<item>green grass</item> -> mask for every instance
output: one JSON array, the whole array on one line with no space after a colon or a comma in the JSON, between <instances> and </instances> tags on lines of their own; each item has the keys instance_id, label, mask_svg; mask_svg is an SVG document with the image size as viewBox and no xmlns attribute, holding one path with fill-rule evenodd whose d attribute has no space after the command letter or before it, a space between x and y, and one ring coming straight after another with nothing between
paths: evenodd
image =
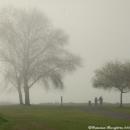
<instances>
[{"instance_id":1,"label":"green grass","mask_svg":"<svg viewBox=\"0 0 130 130\"><path fill-rule=\"evenodd\" d=\"M0 107L0 112L2 115L3 119L6 119L6 122L0 124L0 130L87 130L89 125L100 126L105 126L109 125L114 126L121 126L130 125L130 121L127 121L115 119L101 115L90 112L80 110L79 108L73 107L62 107L64 108L51 106L50 107L44 106L33 106L29 107L23 106L2 106L4 107Z\"/></svg>"}]
</instances>

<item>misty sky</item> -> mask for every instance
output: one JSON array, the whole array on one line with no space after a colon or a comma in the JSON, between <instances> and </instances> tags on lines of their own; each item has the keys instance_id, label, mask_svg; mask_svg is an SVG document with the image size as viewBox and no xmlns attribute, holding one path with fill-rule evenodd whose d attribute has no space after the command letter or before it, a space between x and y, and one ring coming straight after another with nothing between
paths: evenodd
<instances>
[{"instance_id":1,"label":"misty sky","mask_svg":"<svg viewBox=\"0 0 130 130\"><path fill-rule=\"evenodd\" d=\"M65 88L63 91L50 89L52 90L46 91L38 87L31 89L31 103L48 102L58 102L61 95L64 95L64 102L88 102L88 100L93 100L95 96L102 96L106 102L119 102L119 93L114 90L109 91L105 91L101 89L96 89L92 87L91 79L94 74L94 70L102 66L106 62L113 60L130 61L130 7L130 0L0 0L0 9L7 6L11 6L19 8L23 8L27 9L30 8L37 8L45 13L49 18L54 25L54 26L62 29L70 36L69 43L67 48L73 52L81 57L83 61L83 67L77 70L77 71L70 75L64 80L65 84ZM4 91L4 93L0 94L0 101L7 101L14 102L18 101L17 93L12 91L8 92ZM130 102L130 93L124 95L124 102Z\"/></svg>"}]
</instances>

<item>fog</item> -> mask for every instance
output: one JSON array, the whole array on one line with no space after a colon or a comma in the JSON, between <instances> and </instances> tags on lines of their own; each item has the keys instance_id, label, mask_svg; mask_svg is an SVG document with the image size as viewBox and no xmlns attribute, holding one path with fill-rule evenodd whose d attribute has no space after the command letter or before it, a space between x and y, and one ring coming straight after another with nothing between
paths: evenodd
<instances>
[{"instance_id":1,"label":"fog","mask_svg":"<svg viewBox=\"0 0 130 130\"><path fill-rule=\"evenodd\" d=\"M36 8L44 12L50 19L54 26L63 29L69 36L69 43L67 47L70 51L78 55L82 58L82 67L76 71L65 78L64 82L65 86L64 90L53 90L55 89L45 90L40 87L35 87L31 89L31 103L54 102L60 102L60 96L64 96L64 102L88 102L88 100L94 100L94 96L95 97L103 96L105 102L119 102L119 93L114 90L109 91L105 91L101 89L97 89L93 88L91 80L94 74L94 70L100 67L105 63L112 60L130 61L130 37L129 39L130 31L130 7L129 9L130 1L128 0L68 0L17 0L0 0L0 9L4 7L11 6L19 8L23 8L27 9L32 8ZM0 102L18 102L17 92L11 91L10 92L2 91L0 94ZM124 94L124 102L130 102L130 93Z\"/></svg>"}]
</instances>

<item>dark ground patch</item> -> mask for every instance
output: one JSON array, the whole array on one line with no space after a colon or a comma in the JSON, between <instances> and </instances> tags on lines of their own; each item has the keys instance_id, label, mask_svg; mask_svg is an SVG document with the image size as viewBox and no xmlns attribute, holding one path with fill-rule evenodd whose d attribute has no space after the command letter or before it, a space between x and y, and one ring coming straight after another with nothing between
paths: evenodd
<instances>
[{"instance_id":1,"label":"dark ground patch","mask_svg":"<svg viewBox=\"0 0 130 130\"><path fill-rule=\"evenodd\" d=\"M0 124L1 126L4 122L5 123L9 121L1 116L0 117Z\"/></svg>"}]
</instances>

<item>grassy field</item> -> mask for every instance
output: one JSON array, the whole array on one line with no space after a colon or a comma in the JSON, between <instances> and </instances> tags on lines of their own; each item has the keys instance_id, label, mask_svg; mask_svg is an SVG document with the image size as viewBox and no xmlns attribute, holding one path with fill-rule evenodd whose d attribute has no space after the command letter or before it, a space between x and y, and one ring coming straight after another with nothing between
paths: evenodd
<instances>
[{"instance_id":1,"label":"grassy field","mask_svg":"<svg viewBox=\"0 0 130 130\"><path fill-rule=\"evenodd\" d=\"M100 112L96 111L89 111L84 107L85 108L77 107L70 107L42 106L33 106L29 107L23 106L1 106L0 109L0 130L87 130L89 125L94 126L109 126L107 125L114 126L130 126L130 120L126 119L127 120L122 119L114 118L110 116L105 115ZM125 113L130 114L130 108L124 109L114 108L110 108L109 107L110 111L115 112L116 110L121 113ZM109 111L108 108L107 111Z\"/></svg>"}]
</instances>

